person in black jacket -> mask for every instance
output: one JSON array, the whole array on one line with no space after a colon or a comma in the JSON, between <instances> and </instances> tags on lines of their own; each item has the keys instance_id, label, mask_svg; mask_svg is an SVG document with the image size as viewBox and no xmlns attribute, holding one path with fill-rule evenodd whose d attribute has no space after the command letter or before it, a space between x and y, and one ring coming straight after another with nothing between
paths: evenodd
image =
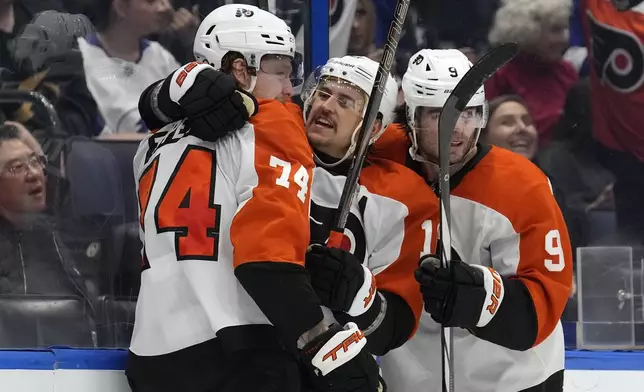
<instances>
[{"instance_id":1,"label":"person in black jacket","mask_svg":"<svg viewBox=\"0 0 644 392\"><path fill-rule=\"evenodd\" d=\"M46 212L46 193L44 169L46 160L27 145L22 139L19 131L14 125L0 125L0 332L1 347L28 347L51 345L96 346L96 341L93 314L95 291L93 285L82 276L57 234L55 228L55 222ZM40 298L53 307L57 300L77 304L70 317L58 318L55 323L25 305L34 298ZM14 305L22 300L25 306Z\"/></svg>"}]
</instances>

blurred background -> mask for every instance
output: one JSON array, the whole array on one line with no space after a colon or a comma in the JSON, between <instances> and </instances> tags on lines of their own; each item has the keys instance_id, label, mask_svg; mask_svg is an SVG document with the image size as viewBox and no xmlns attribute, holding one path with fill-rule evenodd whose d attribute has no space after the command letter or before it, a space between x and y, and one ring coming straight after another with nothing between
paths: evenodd
<instances>
[{"instance_id":1,"label":"blurred background","mask_svg":"<svg viewBox=\"0 0 644 392\"><path fill-rule=\"evenodd\" d=\"M210 0L0 0L0 349L24 349L56 346L94 348L127 347L132 330L141 264L137 200L131 160L143 135L148 132L137 111L138 96L146 87L192 59L192 42L201 19L216 7L233 1ZM576 285L563 318L569 348L642 350L644 346L644 128L644 29L644 5L619 13L609 0L412 0L393 71L400 80L413 53L422 48L458 48L474 62L493 46L512 41L520 43L520 55L485 84L491 112L482 140L513 151L535 162L550 178L575 248ZM309 71L332 57L351 54L380 59L396 0L275 0L271 1L234 1L266 7L290 24Z\"/></svg>"}]
</instances>

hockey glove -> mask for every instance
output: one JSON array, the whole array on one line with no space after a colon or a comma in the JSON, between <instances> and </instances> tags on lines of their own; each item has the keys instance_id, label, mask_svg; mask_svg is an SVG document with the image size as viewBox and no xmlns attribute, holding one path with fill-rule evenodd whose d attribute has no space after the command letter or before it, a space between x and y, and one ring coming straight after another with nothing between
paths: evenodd
<instances>
[{"instance_id":1,"label":"hockey glove","mask_svg":"<svg viewBox=\"0 0 644 392\"><path fill-rule=\"evenodd\" d=\"M301 353L303 364L309 372L311 386L315 392L377 392L386 390L386 385L379 375L379 368L373 356L364 348L366 344L366 338L355 323L348 323L343 327L338 324L331 325L327 331L317 336L302 348Z\"/></svg>"},{"instance_id":2,"label":"hockey glove","mask_svg":"<svg viewBox=\"0 0 644 392\"><path fill-rule=\"evenodd\" d=\"M441 268L439 259L433 255L427 255L420 259L420 266L415 273L415 278L420 284L426 310L436 322L449 327L459 327L463 328L484 327L492 320L502 302L504 295L504 286L500 275L494 269L476 265L470 265L459 260L451 261L451 268Z\"/></svg>"},{"instance_id":3,"label":"hockey glove","mask_svg":"<svg viewBox=\"0 0 644 392\"><path fill-rule=\"evenodd\" d=\"M346 251L336 248L331 248L317 244L309 246L305 259L306 267L311 279L311 284L323 305L334 311L345 312L353 317L364 314L374 302L376 291L376 281L370 270L360 263L354 255Z\"/></svg>"},{"instance_id":4,"label":"hockey glove","mask_svg":"<svg viewBox=\"0 0 644 392\"><path fill-rule=\"evenodd\" d=\"M235 80L232 76L216 70L210 65L193 62L180 68L167 78L153 90L151 104L154 112L158 118L169 123L185 117L190 128L189 134L206 141L214 142L231 132L242 128L252 115L256 114L258 107L256 100L249 94L238 89Z\"/></svg>"}]
</instances>

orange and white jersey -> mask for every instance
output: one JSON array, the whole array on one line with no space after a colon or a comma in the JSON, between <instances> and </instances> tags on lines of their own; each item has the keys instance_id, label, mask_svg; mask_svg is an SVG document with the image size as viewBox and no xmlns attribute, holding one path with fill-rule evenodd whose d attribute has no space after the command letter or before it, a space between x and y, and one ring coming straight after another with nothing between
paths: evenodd
<instances>
[{"instance_id":1,"label":"orange and white jersey","mask_svg":"<svg viewBox=\"0 0 644 392\"><path fill-rule=\"evenodd\" d=\"M560 319L572 285L572 254L567 230L547 177L534 165L526 159L509 151L495 147L480 146L477 155L463 170L452 177L451 212L451 241L454 258L458 257L465 262L494 268L504 279L520 281L524 287L517 285L525 298L530 298L534 309L525 309L525 302L520 303L521 311L536 314L536 337L533 345L524 351L514 350L482 339L463 329L454 328L454 383L456 391L516 392L538 385L564 368L564 339ZM441 391L441 363L440 326L432 320L430 315L423 312L419 329L409 342L381 358L382 373L390 389L397 392ZM509 331L513 334L534 337L535 332L512 328L512 320L501 319L502 327L497 330ZM501 308L511 312L514 304L506 282L506 294Z\"/></svg>"},{"instance_id":2,"label":"orange and white jersey","mask_svg":"<svg viewBox=\"0 0 644 392\"><path fill-rule=\"evenodd\" d=\"M437 221L435 217L438 206L438 200L429 187L425 186L423 179L411 170L392 161L381 159L368 159L360 175L358 193L351 208L344 234L350 242L348 248L375 276L378 290L385 291L398 295L410 306L415 317L417 326L422 310L422 298L418 284L413 275L421 255L435 253L437 237ZM346 177L321 167L315 167L311 200L311 242L325 244L335 216ZM333 317L331 311L326 310L325 315L329 321Z\"/></svg>"},{"instance_id":3,"label":"orange and white jersey","mask_svg":"<svg viewBox=\"0 0 644 392\"><path fill-rule=\"evenodd\" d=\"M641 128L641 109L644 104L644 3L640 3L627 11L621 12L617 10L610 0L582 0L580 4L589 52L590 73L589 77L593 132L595 138L609 148L630 153L636 157L640 162L644 162L644 133Z\"/></svg>"},{"instance_id":4,"label":"orange and white jersey","mask_svg":"<svg viewBox=\"0 0 644 392\"><path fill-rule=\"evenodd\" d=\"M141 211L141 236L143 243L143 268L131 352L141 356L160 355L176 351L214 338L220 329L231 326L251 324L270 324L267 318L239 282L234 273L235 268L243 264L257 261L304 264L304 256L310 239L309 228L310 191L314 162L302 125L285 106L276 101L260 102L260 111L244 128L215 143L207 142L186 134L186 125L183 121L168 125L142 142L133 162Z\"/></svg>"}]
</instances>

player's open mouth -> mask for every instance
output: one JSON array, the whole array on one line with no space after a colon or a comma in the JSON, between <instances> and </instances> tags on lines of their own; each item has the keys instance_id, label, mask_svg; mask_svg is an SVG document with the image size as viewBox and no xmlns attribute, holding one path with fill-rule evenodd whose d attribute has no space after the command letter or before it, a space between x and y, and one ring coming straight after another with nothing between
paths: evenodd
<instances>
[{"instance_id":1,"label":"player's open mouth","mask_svg":"<svg viewBox=\"0 0 644 392\"><path fill-rule=\"evenodd\" d=\"M452 141L450 145L452 147L460 147L465 142L461 141Z\"/></svg>"},{"instance_id":2,"label":"player's open mouth","mask_svg":"<svg viewBox=\"0 0 644 392\"><path fill-rule=\"evenodd\" d=\"M314 124L319 126L332 129L333 127L334 129L334 124L328 117L324 116L320 116L315 120Z\"/></svg>"}]
</instances>

